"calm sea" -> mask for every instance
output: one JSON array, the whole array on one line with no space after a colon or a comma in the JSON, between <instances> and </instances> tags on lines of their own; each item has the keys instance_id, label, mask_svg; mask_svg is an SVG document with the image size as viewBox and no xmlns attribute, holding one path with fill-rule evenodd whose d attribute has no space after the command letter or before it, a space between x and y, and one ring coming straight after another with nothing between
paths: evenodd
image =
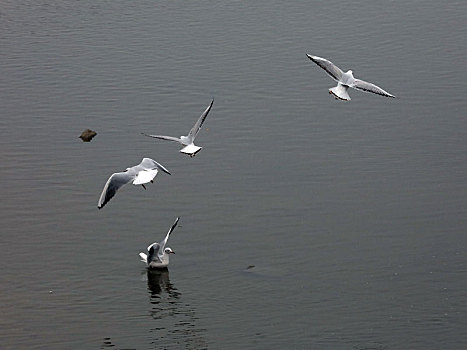
<instances>
[{"instance_id":1,"label":"calm sea","mask_svg":"<svg viewBox=\"0 0 467 350\"><path fill-rule=\"evenodd\" d=\"M2 0L0 4L0 307L0 349L461 349L467 345L467 132L466 71L467 3L463 1L312 1ZM102 211L96 208L100 193L109 175L139 163L146 156L164 164L173 175L160 174L145 190L128 184ZM373 82L401 98L391 99L352 90L352 102L335 101L326 91L336 84L305 54L324 56L357 77ZM214 96L215 103L196 143L204 147L194 159L180 153L178 144L144 138L140 132L185 135ZM175 252L168 271L148 273L137 255L151 243L161 240L177 216L182 217L168 244ZM87 127L99 133L90 143L82 143L78 136Z\"/></svg>"}]
</instances>

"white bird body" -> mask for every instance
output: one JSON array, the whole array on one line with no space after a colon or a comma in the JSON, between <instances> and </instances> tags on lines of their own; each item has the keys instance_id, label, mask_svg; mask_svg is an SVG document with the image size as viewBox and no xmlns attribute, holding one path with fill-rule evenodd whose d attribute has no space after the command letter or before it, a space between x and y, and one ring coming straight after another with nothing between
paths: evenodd
<instances>
[{"instance_id":1,"label":"white bird body","mask_svg":"<svg viewBox=\"0 0 467 350\"><path fill-rule=\"evenodd\" d=\"M148 170L143 170L138 173L133 182L134 185L138 185L147 183L153 180L159 171L156 169L150 169Z\"/></svg>"},{"instance_id":2,"label":"white bird body","mask_svg":"<svg viewBox=\"0 0 467 350\"><path fill-rule=\"evenodd\" d=\"M193 157L203 148L198 146L194 145L194 141L200 130L208 114L211 109L214 102L214 98L210 104L198 119L197 121L190 131L187 136L180 136L180 138L170 136L160 135L151 135L143 133L142 134L149 137L171 141L177 142L185 146L179 152L187 154Z\"/></svg>"},{"instance_id":3,"label":"white bird body","mask_svg":"<svg viewBox=\"0 0 467 350\"><path fill-rule=\"evenodd\" d=\"M172 249L166 246L168 239L170 235L177 225L179 220L178 216L166 235L163 241L159 243L155 242L150 245L147 249L147 254L140 251L139 255L144 263L146 263L148 268L166 268L169 264L169 254L176 254Z\"/></svg>"},{"instance_id":4,"label":"white bird body","mask_svg":"<svg viewBox=\"0 0 467 350\"><path fill-rule=\"evenodd\" d=\"M180 136L180 143L184 145L188 145L193 144L193 139L188 136Z\"/></svg>"},{"instance_id":5,"label":"white bird body","mask_svg":"<svg viewBox=\"0 0 467 350\"><path fill-rule=\"evenodd\" d=\"M330 61L324 58L307 54L307 57L323 69L324 69L329 76L339 84L337 86L329 89L329 93L334 95L335 98L343 100L350 101L351 99L347 91L349 87L362 91L374 93L382 96L394 98L396 97L381 88L371 83L358 79L354 78L352 70L344 72L338 67Z\"/></svg>"},{"instance_id":6,"label":"white bird body","mask_svg":"<svg viewBox=\"0 0 467 350\"><path fill-rule=\"evenodd\" d=\"M104 187L98 202L98 208L100 209L105 206L108 201L115 196L118 189L131 182L135 185L141 185L145 188L144 184L152 182L159 170L161 170L170 175L170 173L164 166L149 158L144 158L140 164L126 169L126 171L112 174L107 181Z\"/></svg>"},{"instance_id":7,"label":"white bird body","mask_svg":"<svg viewBox=\"0 0 467 350\"><path fill-rule=\"evenodd\" d=\"M164 268L168 266L169 264L169 253L165 253L160 257L156 259L148 259L148 255L142 252L139 253L142 262L146 263L149 268ZM148 252L151 248L151 246L148 246Z\"/></svg>"}]
</instances>

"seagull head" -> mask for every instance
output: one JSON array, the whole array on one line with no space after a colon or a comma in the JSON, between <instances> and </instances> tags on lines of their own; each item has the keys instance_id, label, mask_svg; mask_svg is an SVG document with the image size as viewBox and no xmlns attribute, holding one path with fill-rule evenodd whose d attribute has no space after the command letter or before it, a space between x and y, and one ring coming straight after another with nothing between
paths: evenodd
<instances>
[{"instance_id":1,"label":"seagull head","mask_svg":"<svg viewBox=\"0 0 467 350\"><path fill-rule=\"evenodd\" d=\"M170 248L168 247L164 249L164 253L167 254L175 254L175 252Z\"/></svg>"}]
</instances>

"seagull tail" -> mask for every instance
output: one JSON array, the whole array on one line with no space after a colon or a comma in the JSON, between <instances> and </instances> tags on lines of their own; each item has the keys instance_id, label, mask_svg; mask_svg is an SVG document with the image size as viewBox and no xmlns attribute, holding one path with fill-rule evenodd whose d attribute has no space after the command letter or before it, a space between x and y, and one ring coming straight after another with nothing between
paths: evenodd
<instances>
[{"instance_id":1,"label":"seagull tail","mask_svg":"<svg viewBox=\"0 0 467 350\"><path fill-rule=\"evenodd\" d=\"M352 100L351 99L347 91L348 87L338 83L339 84L335 87L329 89L329 93L333 95L337 99L348 101Z\"/></svg>"},{"instance_id":2,"label":"seagull tail","mask_svg":"<svg viewBox=\"0 0 467 350\"><path fill-rule=\"evenodd\" d=\"M139 254L140 257L142 262L147 263L147 255L145 253L141 252Z\"/></svg>"}]
</instances>

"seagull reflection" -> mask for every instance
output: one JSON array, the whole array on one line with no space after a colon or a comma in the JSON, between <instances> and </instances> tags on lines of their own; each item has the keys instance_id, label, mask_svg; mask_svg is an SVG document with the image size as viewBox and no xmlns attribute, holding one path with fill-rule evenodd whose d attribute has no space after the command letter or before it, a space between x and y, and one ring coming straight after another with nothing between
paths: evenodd
<instances>
[{"instance_id":1,"label":"seagull reflection","mask_svg":"<svg viewBox=\"0 0 467 350\"><path fill-rule=\"evenodd\" d=\"M147 275L148 289L151 293L150 300L151 304L158 304L161 298L161 293L163 292L167 293L169 299L179 299L180 294L170 281L169 278L169 272L167 268L161 269L151 269L147 268Z\"/></svg>"},{"instance_id":2,"label":"seagull reflection","mask_svg":"<svg viewBox=\"0 0 467 350\"><path fill-rule=\"evenodd\" d=\"M207 349L207 344L204 338L204 334L207 330L196 327L197 318L194 309L182 301L182 293L170 282L168 269L147 269L147 279L150 307L149 314L155 321L154 327L150 329L150 333L154 335L152 344L157 348L170 349Z\"/></svg>"},{"instance_id":3,"label":"seagull reflection","mask_svg":"<svg viewBox=\"0 0 467 350\"><path fill-rule=\"evenodd\" d=\"M111 338L107 337L105 339L104 337L103 343L100 348L102 350L102 349L111 348L115 347L116 346L112 343Z\"/></svg>"}]
</instances>

